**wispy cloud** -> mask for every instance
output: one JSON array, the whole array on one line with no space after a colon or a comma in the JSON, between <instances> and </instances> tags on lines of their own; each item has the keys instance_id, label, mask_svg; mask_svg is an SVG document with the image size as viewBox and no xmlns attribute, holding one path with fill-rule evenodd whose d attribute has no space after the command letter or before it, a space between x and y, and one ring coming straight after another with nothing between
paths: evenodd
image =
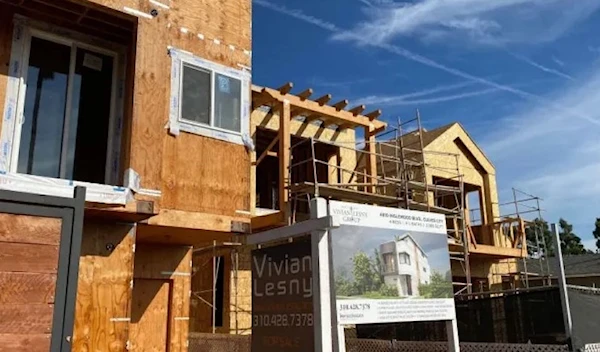
<instances>
[{"instance_id":1,"label":"wispy cloud","mask_svg":"<svg viewBox=\"0 0 600 352\"><path fill-rule=\"evenodd\" d=\"M543 71L566 79L573 80L575 79L571 76L567 74L552 68L547 67L528 58L522 55L511 52L509 52L510 55L517 59L530 65Z\"/></svg>"},{"instance_id":2,"label":"wispy cloud","mask_svg":"<svg viewBox=\"0 0 600 352\"><path fill-rule=\"evenodd\" d=\"M396 45L384 43L370 42L357 32L352 40L363 45L370 45L415 62L446 72L455 76L470 80L496 89L511 93L522 98L545 104L568 116L578 118L600 126L600 120L592 118L585 112L573 110L566 106L559 105L554 102L528 92L509 86L497 83L487 79L473 75L458 69L445 65L427 57L418 54ZM329 31L333 33L342 33L342 29L331 23L306 14L299 10L289 9L283 6L271 4L265 0L254 0L255 4L269 8L273 10L312 24Z\"/></svg>"},{"instance_id":3,"label":"wispy cloud","mask_svg":"<svg viewBox=\"0 0 600 352\"><path fill-rule=\"evenodd\" d=\"M554 56L551 57L551 58L553 62L562 67L566 66L565 65L565 63L561 60Z\"/></svg>"},{"instance_id":4,"label":"wispy cloud","mask_svg":"<svg viewBox=\"0 0 600 352\"><path fill-rule=\"evenodd\" d=\"M353 40L359 32L369 41L377 43L386 43L399 36L416 36L425 39L446 39L450 36L460 39L466 39L485 44L534 42L532 43L551 41L561 36L582 19L587 18L600 4L594 0L580 0L575 7L570 0L496 0L492 1L470 0L454 0L450 1L432 0L422 0L413 2L389 3L378 6L372 1L366 0L370 4L365 12L369 18L350 30L335 34L335 38L343 40Z\"/></svg>"},{"instance_id":5,"label":"wispy cloud","mask_svg":"<svg viewBox=\"0 0 600 352\"><path fill-rule=\"evenodd\" d=\"M363 78L352 80L341 81L327 80L317 77L313 77L307 81L310 84L318 87L329 88L341 88L353 85L362 84L372 82L376 79L374 78Z\"/></svg>"},{"instance_id":6,"label":"wispy cloud","mask_svg":"<svg viewBox=\"0 0 600 352\"><path fill-rule=\"evenodd\" d=\"M575 225L577 233L584 238L589 238L592 226L600 208L600 185L597 181L600 176L600 160L598 156L599 149L597 143L600 138L600 129L589 127L588 123L565 114L558 114L546 104L533 102L511 115L494 122L490 122L480 139L481 145L495 164L499 179L499 185L505 189L513 185L543 198L547 220L556 221L562 216ZM562 88L551 94L551 98L559 105L569 106L571 110L596 119L600 118L600 112L597 108L600 104L600 68L579 81Z\"/></svg>"},{"instance_id":7,"label":"wispy cloud","mask_svg":"<svg viewBox=\"0 0 600 352\"><path fill-rule=\"evenodd\" d=\"M474 82L470 81L464 81L462 82L430 88L414 92L399 95L387 96L380 96L374 95L358 99L355 103L368 105L369 104L375 104L379 105L392 104L397 101L404 100L408 98L412 98L425 96L441 92L453 90L463 88L467 86L475 84Z\"/></svg>"}]
</instances>

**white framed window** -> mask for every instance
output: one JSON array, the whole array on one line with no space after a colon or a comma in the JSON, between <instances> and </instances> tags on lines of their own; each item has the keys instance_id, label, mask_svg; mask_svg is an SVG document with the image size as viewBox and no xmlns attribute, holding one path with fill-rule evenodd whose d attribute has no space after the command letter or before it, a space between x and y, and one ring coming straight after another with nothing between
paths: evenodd
<instances>
[{"instance_id":1,"label":"white framed window","mask_svg":"<svg viewBox=\"0 0 600 352\"><path fill-rule=\"evenodd\" d=\"M400 253L398 254L399 258L399 264L404 264L411 265L410 256L409 254L405 253Z\"/></svg>"},{"instance_id":2,"label":"white framed window","mask_svg":"<svg viewBox=\"0 0 600 352\"><path fill-rule=\"evenodd\" d=\"M79 181L95 184L114 184L118 181L122 117L122 83L125 69L124 48L95 38L24 18L17 18L15 24L10 66L11 74L8 85L1 139L3 150L0 160L0 170L11 173L29 175L39 182L46 178Z\"/></svg>"},{"instance_id":3,"label":"white framed window","mask_svg":"<svg viewBox=\"0 0 600 352\"><path fill-rule=\"evenodd\" d=\"M250 91L250 74L243 70L234 69L199 58L186 52L171 48L170 53L172 61L170 121L169 129L171 134L178 135L179 130L239 144L246 144L249 139Z\"/></svg>"}]
</instances>

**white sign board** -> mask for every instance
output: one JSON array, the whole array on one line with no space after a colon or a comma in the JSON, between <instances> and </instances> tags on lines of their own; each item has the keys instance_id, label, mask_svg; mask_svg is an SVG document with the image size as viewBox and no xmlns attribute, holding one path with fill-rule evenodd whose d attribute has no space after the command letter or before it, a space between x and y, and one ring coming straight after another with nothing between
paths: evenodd
<instances>
[{"instance_id":1,"label":"white sign board","mask_svg":"<svg viewBox=\"0 0 600 352\"><path fill-rule=\"evenodd\" d=\"M340 226L330 230L330 236L335 287L337 315L338 324L359 324L451 320L455 320L455 313L450 262L445 217L440 214L333 201L329 201L329 213Z\"/></svg>"}]
</instances>

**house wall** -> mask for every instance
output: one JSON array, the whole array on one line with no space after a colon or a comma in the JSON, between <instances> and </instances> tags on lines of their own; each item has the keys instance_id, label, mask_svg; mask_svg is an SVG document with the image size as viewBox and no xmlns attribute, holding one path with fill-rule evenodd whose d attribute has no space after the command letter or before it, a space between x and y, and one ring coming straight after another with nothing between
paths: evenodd
<instances>
[{"instance_id":1,"label":"house wall","mask_svg":"<svg viewBox=\"0 0 600 352\"><path fill-rule=\"evenodd\" d=\"M251 66L251 0L229 0L216 2L205 0L162 1L170 8L158 7L147 1L88 0L79 3L88 3L112 15L128 17L137 22L137 30L132 41L134 45L130 51L131 56L128 69L131 75L130 90L126 94L133 98L126 103L122 152L121 174L130 167L140 175L141 188L162 191L162 197L153 199L156 208L231 216L235 215L236 210L249 210L250 156L244 146L184 132L176 136L169 135L165 126L169 119L171 76L171 60L167 48L172 47L184 50L204 59L235 69ZM15 12L24 12L11 5L0 4L0 110L4 110L13 28L13 16ZM127 12L126 8L137 10L149 17L139 16L135 17ZM156 17L148 16L153 9L159 12Z\"/></svg>"},{"instance_id":2,"label":"house wall","mask_svg":"<svg viewBox=\"0 0 600 352\"><path fill-rule=\"evenodd\" d=\"M400 278L405 275L409 275L411 280L412 295L419 296L419 285L429 283L431 271L428 261L419 248L412 240L406 238L395 242L394 251L395 261L397 268L396 273L384 275L384 280L387 285L397 286L400 293L404 293L408 292L405 282ZM411 264L401 263L399 257L403 253L409 254ZM389 253L389 247L387 243L380 246L380 254Z\"/></svg>"}]
</instances>

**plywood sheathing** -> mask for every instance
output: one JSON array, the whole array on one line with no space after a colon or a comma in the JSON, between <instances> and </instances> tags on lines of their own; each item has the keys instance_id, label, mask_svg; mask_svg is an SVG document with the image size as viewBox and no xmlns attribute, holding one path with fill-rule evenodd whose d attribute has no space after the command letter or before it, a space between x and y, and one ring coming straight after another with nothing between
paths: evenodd
<instances>
[{"instance_id":1,"label":"plywood sheathing","mask_svg":"<svg viewBox=\"0 0 600 352\"><path fill-rule=\"evenodd\" d=\"M133 265L135 237L135 229L133 225L104 222L94 222L86 220L84 224L79 270L79 274L76 304L73 343L73 351L120 351L125 350L127 346L131 296L131 284L133 277Z\"/></svg>"},{"instance_id":2,"label":"plywood sheathing","mask_svg":"<svg viewBox=\"0 0 600 352\"><path fill-rule=\"evenodd\" d=\"M152 19L140 18L138 27L134 111L130 157L130 165L140 176L143 188L162 190L161 208L233 216L236 210L249 210L249 169L250 161L245 147L183 132L177 137L168 136L164 127L168 120L169 112L171 60L167 53L167 47L172 46L217 63L237 69L251 66L250 50L251 45L250 16L250 1L232 0L223 2L188 0L179 0L170 3L170 10L159 10L159 15ZM149 11L151 6L144 0L142 11Z\"/></svg>"},{"instance_id":3,"label":"plywood sheathing","mask_svg":"<svg viewBox=\"0 0 600 352\"><path fill-rule=\"evenodd\" d=\"M191 281L191 247L185 246L169 246L161 245L139 244L136 248L136 253L134 271L134 278L141 279L169 280L171 291L168 307L163 307L168 310L168 321L158 321L154 324L166 324L168 328L169 351L187 351ZM135 335L136 341L132 341L133 345L143 343L144 333ZM132 324L139 320L140 316L132 317ZM143 310L136 313L143 314Z\"/></svg>"},{"instance_id":4,"label":"plywood sheathing","mask_svg":"<svg viewBox=\"0 0 600 352\"><path fill-rule=\"evenodd\" d=\"M0 288L0 350L13 351L40 351L49 349L53 315L58 261L58 254L61 232L61 219L8 214L0 214Z\"/></svg>"}]
</instances>

